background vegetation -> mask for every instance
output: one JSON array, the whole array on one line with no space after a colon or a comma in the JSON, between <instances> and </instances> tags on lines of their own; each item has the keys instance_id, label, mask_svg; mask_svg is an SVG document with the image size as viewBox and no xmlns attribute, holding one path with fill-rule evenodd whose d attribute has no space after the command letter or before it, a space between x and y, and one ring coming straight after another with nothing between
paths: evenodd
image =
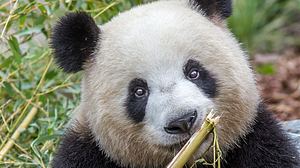
<instances>
[{"instance_id":1,"label":"background vegetation","mask_svg":"<svg viewBox=\"0 0 300 168\"><path fill-rule=\"evenodd\" d=\"M234 0L234 11L233 15L229 19L229 27L231 27L232 31L236 36L244 45L245 48L249 51L251 56L258 52L263 52L263 53L276 51L277 52L282 51L284 48L292 46L300 46L300 41L299 37L300 31L300 0L269 0L265 1L257 0Z\"/></svg>"},{"instance_id":2,"label":"background vegetation","mask_svg":"<svg viewBox=\"0 0 300 168\"><path fill-rule=\"evenodd\" d=\"M55 21L67 11L83 10L90 13L96 20L101 25L120 12L142 3L142 0L132 0L114 1L104 0L100 1L88 0L59 0L0 0L0 123L0 150L5 153L0 153L0 167L48 167L53 156L53 152L57 145L64 126L68 120L72 109L76 108L80 95L80 74L72 75L63 73L54 65L48 45L51 29ZM300 43L296 32L300 30L299 23L300 0L270 0L266 1L256 0L236 0L234 4L234 14L229 20L229 25L233 32L243 44L244 48L249 51L252 56L259 52L264 53L282 50L287 47L299 47ZM9 142L14 146L5 151ZM262 73L266 72L263 68Z\"/></svg>"}]
</instances>

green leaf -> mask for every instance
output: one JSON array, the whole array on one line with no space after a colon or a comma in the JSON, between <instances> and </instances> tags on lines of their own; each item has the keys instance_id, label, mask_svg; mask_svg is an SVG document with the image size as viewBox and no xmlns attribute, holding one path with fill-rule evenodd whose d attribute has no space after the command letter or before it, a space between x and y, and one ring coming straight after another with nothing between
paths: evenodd
<instances>
[{"instance_id":1,"label":"green leaf","mask_svg":"<svg viewBox=\"0 0 300 168\"><path fill-rule=\"evenodd\" d=\"M9 68L13 63L14 58L13 57L9 57L5 59L3 59L5 60L1 62L1 69L4 68L2 69L6 68Z\"/></svg>"},{"instance_id":2,"label":"green leaf","mask_svg":"<svg viewBox=\"0 0 300 168\"><path fill-rule=\"evenodd\" d=\"M33 33L37 33L41 32L41 30L43 26L42 25L38 25L40 26L36 26L31 28L26 28L26 29L21 31L16 34L17 36L21 36L28 35Z\"/></svg>"},{"instance_id":3,"label":"green leaf","mask_svg":"<svg viewBox=\"0 0 300 168\"><path fill-rule=\"evenodd\" d=\"M13 36L10 36L8 40L9 48L10 46L11 52L12 52L16 62L19 63L21 63L21 58L22 54L20 49L18 40Z\"/></svg>"},{"instance_id":4,"label":"green leaf","mask_svg":"<svg viewBox=\"0 0 300 168\"><path fill-rule=\"evenodd\" d=\"M14 96L14 91L10 84L6 82L3 82L4 89L9 96L12 97Z\"/></svg>"},{"instance_id":5,"label":"green leaf","mask_svg":"<svg viewBox=\"0 0 300 168\"><path fill-rule=\"evenodd\" d=\"M20 29L24 28L26 19L28 17L25 15L20 15L19 20L19 25Z\"/></svg>"},{"instance_id":6,"label":"green leaf","mask_svg":"<svg viewBox=\"0 0 300 168\"><path fill-rule=\"evenodd\" d=\"M261 74L266 75L272 75L276 73L276 71L274 65L270 63L267 64L259 65L256 67L256 71Z\"/></svg>"},{"instance_id":7,"label":"green leaf","mask_svg":"<svg viewBox=\"0 0 300 168\"><path fill-rule=\"evenodd\" d=\"M40 4L39 2L38 7L40 10L42 14L47 14L47 10L46 9L43 5L44 4Z\"/></svg>"}]
</instances>

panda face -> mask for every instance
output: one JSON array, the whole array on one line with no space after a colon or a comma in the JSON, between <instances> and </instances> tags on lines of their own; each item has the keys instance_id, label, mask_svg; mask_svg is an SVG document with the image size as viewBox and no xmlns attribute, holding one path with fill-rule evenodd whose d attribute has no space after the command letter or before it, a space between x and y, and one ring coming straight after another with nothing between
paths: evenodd
<instances>
[{"instance_id":1,"label":"panda face","mask_svg":"<svg viewBox=\"0 0 300 168\"><path fill-rule=\"evenodd\" d=\"M185 61L179 62L176 60L169 62L160 58L157 61L156 65L141 64L141 68L144 67L145 71L141 72L141 76L130 81L128 88L127 100L125 105L129 119L133 120L136 123L142 122L145 124L144 131L149 133L150 136L146 137L149 142L159 145L170 145L182 142L190 137L200 126L208 110L213 108L213 103L211 99L216 93L216 81L208 71L196 61L191 59Z\"/></svg>"},{"instance_id":2,"label":"panda face","mask_svg":"<svg viewBox=\"0 0 300 168\"><path fill-rule=\"evenodd\" d=\"M259 98L252 73L245 55L229 31L214 20L221 20L207 17L183 0L173 1L158 1L134 8L117 16L104 25L100 26L101 33L97 39L90 42L96 42L96 47L92 55L85 62L83 67L84 71L82 83L82 100L74 116L75 120L88 125L101 148L113 159L123 165L130 165L134 167L154 167L165 166L176 154L182 145L201 125L208 112L213 108L221 117L218 129L220 146L224 153L237 142L238 138L246 134L254 119Z\"/></svg>"},{"instance_id":3,"label":"panda face","mask_svg":"<svg viewBox=\"0 0 300 168\"><path fill-rule=\"evenodd\" d=\"M191 9L187 4L181 1L161 1L132 9L128 12L122 14L100 28L102 32L99 47L94 58L85 71L83 83L83 102L88 102L87 108L91 109L91 100L95 103L92 111L87 116L93 130L103 148L108 151L111 157L135 163L143 156L155 159L151 161L142 160L140 164L161 163L163 159L170 160L182 145L201 125L207 113L212 109L217 110L222 117L219 127L219 134L224 150L235 143L236 139L244 134L255 116L255 110L258 97L252 73L247 62L246 57L228 31L218 26L196 11ZM181 125L171 123L187 116L191 118L192 124L188 123L188 131L182 131ZM171 133L176 131L181 133ZM125 150L123 146L128 146ZM133 157L132 153L137 153Z\"/></svg>"}]
</instances>

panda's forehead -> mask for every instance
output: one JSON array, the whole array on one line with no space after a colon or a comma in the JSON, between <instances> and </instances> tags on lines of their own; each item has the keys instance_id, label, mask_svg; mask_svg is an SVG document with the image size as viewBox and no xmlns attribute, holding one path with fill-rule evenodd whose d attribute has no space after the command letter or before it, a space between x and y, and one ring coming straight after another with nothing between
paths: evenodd
<instances>
[{"instance_id":1,"label":"panda's forehead","mask_svg":"<svg viewBox=\"0 0 300 168\"><path fill-rule=\"evenodd\" d=\"M100 44L100 48L106 50L115 50L115 54L114 57L122 57L123 61L131 61L135 59L149 63L153 61L173 60L174 58L185 57L195 54L199 54L198 51L208 50L204 47L211 43L215 44L209 46L217 45L216 41L218 41L222 33L221 28L217 27L206 18L196 11L187 6L183 6L175 1L173 6L164 7L163 5L157 7L149 5L134 9L120 15L112 20L112 21L101 27L102 31L102 35Z\"/></svg>"},{"instance_id":2,"label":"panda's forehead","mask_svg":"<svg viewBox=\"0 0 300 168\"><path fill-rule=\"evenodd\" d=\"M194 58L200 62L206 68L210 71L218 71L214 74L220 74L231 71L231 69L241 69L247 65L246 60L243 55L238 46L227 31L211 22L211 21L187 5L182 5L183 1L169 1L164 5L165 1L161 1L156 3L150 4L135 8L127 12L121 14L108 23L100 27L102 32L99 44L99 53L96 58L98 63L97 67L105 69L122 71L122 74L129 75L125 72L145 74L146 72L164 73L164 71L181 70L186 62L190 59ZM158 74L154 74L158 78Z\"/></svg>"}]
</instances>

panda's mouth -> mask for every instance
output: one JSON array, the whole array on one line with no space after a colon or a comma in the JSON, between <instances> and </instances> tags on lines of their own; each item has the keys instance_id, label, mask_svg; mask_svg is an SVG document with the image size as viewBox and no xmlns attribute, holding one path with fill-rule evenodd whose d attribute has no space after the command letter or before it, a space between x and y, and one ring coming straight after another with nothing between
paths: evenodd
<instances>
[{"instance_id":1,"label":"panda's mouth","mask_svg":"<svg viewBox=\"0 0 300 168\"><path fill-rule=\"evenodd\" d=\"M180 150L188 141L197 130L200 129L201 125L201 123L196 123L192 130L191 130L187 133L186 134L176 135L176 140L173 139L173 142L175 143L171 143L167 146L173 149L178 149ZM174 138L173 136L172 138Z\"/></svg>"},{"instance_id":2,"label":"panda's mouth","mask_svg":"<svg viewBox=\"0 0 300 168\"><path fill-rule=\"evenodd\" d=\"M149 141L161 148L163 148L167 150L171 150L170 149L174 151L175 149L177 152L178 148L180 150L187 142L197 130L201 128L202 122L201 117L198 117L193 126L187 131L183 133L179 133L175 134L175 133L172 134L168 132L161 128L159 132L161 133L159 135L155 135L155 138L153 139L149 139Z\"/></svg>"},{"instance_id":3,"label":"panda's mouth","mask_svg":"<svg viewBox=\"0 0 300 168\"><path fill-rule=\"evenodd\" d=\"M168 148L175 149L180 149L187 143L191 136L189 135L184 138L178 141L171 144L167 145Z\"/></svg>"}]
</instances>

